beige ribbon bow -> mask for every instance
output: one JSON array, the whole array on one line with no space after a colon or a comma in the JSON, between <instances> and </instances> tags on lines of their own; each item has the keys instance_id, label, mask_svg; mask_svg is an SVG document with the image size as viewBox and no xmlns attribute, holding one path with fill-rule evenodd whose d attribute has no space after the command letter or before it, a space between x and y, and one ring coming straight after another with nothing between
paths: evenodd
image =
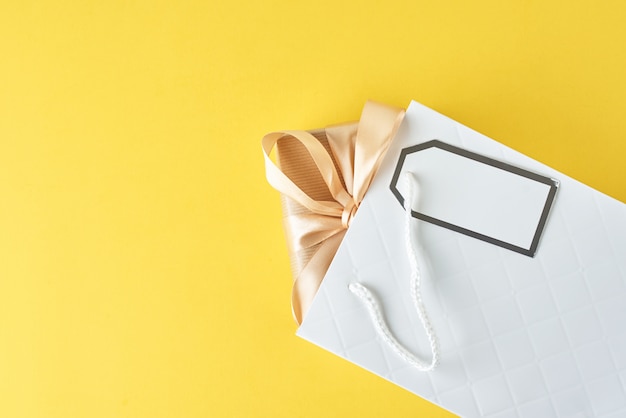
<instances>
[{"instance_id":1,"label":"beige ribbon bow","mask_svg":"<svg viewBox=\"0 0 626 418\"><path fill-rule=\"evenodd\" d=\"M373 178L391 141L400 125L404 115L404 110L369 101L365 105L359 122L327 127L323 133L328 141L328 148L312 133L305 131L281 131L268 134L262 140L268 182L285 196L303 207L286 215L285 226L290 253L301 258L292 291L292 308L294 317L299 325L308 310L316 293L349 225ZM270 158L271 151L279 141L297 141L302 145L313 161L317 171L305 176L289 176L275 165ZM319 179L313 190L321 188L328 199L314 199L302 189L311 190L311 179ZM279 152L280 166L285 166ZM301 154L297 159L303 159Z\"/></svg>"}]
</instances>

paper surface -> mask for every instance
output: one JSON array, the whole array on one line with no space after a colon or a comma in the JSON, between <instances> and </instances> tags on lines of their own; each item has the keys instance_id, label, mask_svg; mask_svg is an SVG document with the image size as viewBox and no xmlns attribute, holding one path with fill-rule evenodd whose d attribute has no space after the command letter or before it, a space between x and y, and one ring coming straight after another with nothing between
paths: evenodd
<instances>
[{"instance_id":1,"label":"paper surface","mask_svg":"<svg viewBox=\"0 0 626 418\"><path fill-rule=\"evenodd\" d=\"M298 335L462 416L515 417L590 416L626 416L626 209L625 205L413 101L384 162L346 236ZM547 177L558 179L561 184L533 258L428 222L418 221L416 240L420 246L424 301L440 341L441 363L437 370L425 374L408 366L380 341L363 306L348 290L348 283L356 280L370 287L381 300L383 312L392 331L404 345L419 356L427 357L430 350L409 296L409 267L404 248L403 209L389 187L402 149L435 139Z\"/></svg>"}]
</instances>

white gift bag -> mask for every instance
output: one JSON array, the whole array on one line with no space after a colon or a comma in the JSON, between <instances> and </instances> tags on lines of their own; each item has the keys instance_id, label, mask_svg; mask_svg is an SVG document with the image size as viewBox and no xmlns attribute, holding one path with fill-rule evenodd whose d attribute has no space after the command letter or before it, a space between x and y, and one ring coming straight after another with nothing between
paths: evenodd
<instances>
[{"instance_id":1,"label":"white gift bag","mask_svg":"<svg viewBox=\"0 0 626 418\"><path fill-rule=\"evenodd\" d=\"M456 122L420 104L413 102L327 273L323 283L297 334L456 414L469 417L626 417L626 205L621 203ZM407 351L428 363L432 348L411 296L411 268L405 247L405 184L401 180L404 172L414 173L418 195L410 201L413 226L410 230L421 273L421 298L438 341L439 364L433 371L421 371L405 359L376 326L367 307L349 288L350 283L359 283L374 293L390 333Z\"/></svg>"}]
</instances>

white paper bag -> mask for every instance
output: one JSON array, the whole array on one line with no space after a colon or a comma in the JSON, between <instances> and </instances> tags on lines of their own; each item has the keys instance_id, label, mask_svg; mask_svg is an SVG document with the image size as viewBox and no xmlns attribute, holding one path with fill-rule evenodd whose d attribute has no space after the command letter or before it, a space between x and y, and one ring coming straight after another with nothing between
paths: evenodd
<instances>
[{"instance_id":1,"label":"white paper bag","mask_svg":"<svg viewBox=\"0 0 626 418\"><path fill-rule=\"evenodd\" d=\"M300 329L298 335L403 387L461 416L512 417L626 416L626 205L621 203L413 101L397 135L346 236ZM432 353L409 293L410 270L404 245L403 185L397 180L403 171L415 171L420 189L413 213L419 218L413 231L422 273L422 297L439 340L440 364L433 372L420 372L401 359L378 335L364 305L347 289L350 282L359 281L378 296L385 319L397 339L417 356L427 359Z\"/></svg>"}]
</instances>

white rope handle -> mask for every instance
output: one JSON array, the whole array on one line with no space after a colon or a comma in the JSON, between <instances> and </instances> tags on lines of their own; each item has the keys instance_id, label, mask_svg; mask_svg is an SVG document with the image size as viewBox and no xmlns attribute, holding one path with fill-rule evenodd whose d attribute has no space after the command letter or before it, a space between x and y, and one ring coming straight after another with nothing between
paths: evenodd
<instances>
[{"instance_id":1,"label":"white rope handle","mask_svg":"<svg viewBox=\"0 0 626 418\"><path fill-rule=\"evenodd\" d=\"M437 339L434 329L431 324L422 300L421 289L421 276L416 253L411 234L412 212L411 205L414 196L413 185L417 181L412 173L408 172L404 174L407 190L404 202L405 214L405 245L411 269L410 285L411 297L430 344L432 355L431 363L427 363L418 358L397 341L395 337L388 327L384 319L378 302L369 289L356 281L349 284L349 290L357 296L366 306L378 334L391 349L406 362L422 371L431 371L437 367L439 360L439 352Z\"/></svg>"}]
</instances>

